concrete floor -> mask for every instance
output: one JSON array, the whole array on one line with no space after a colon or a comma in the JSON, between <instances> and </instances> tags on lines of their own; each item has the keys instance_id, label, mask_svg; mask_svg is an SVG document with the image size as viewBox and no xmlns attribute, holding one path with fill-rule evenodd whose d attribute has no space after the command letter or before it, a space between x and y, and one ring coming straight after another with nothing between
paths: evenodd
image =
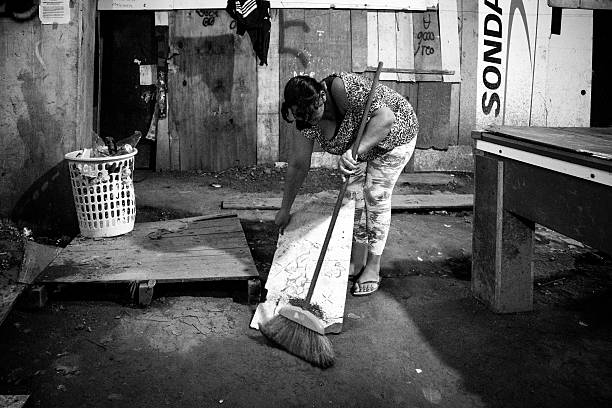
<instances>
[{"instance_id":1,"label":"concrete floor","mask_svg":"<svg viewBox=\"0 0 612 408\"><path fill-rule=\"evenodd\" d=\"M355 298L348 293L343 333L331 337L337 357L335 367L322 371L281 350L270 346L259 332L248 328L253 308L230 298L235 289L223 284L188 287L177 286L159 291L150 308L138 308L123 301L120 288L117 299L84 289L79 294L57 294L43 310L14 309L0 329L0 394L30 394L29 407L427 407L603 407L612 404L612 330L611 311L612 262L599 254L548 230L540 229L537 236L535 305L533 313L495 315L470 295L471 214L439 213L395 213L383 264L381 289L371 297ZM150 174L136 185L137 205L194 214L219 213L222 199L243 194L229 188L214 189L199 176L177 178L162 174ZM247 211L238 213L251 226L260 224L262 234L269 230L274 211ZM253 195L267 197L278 193L262 192Z\"/></svg>"}]
</instances>

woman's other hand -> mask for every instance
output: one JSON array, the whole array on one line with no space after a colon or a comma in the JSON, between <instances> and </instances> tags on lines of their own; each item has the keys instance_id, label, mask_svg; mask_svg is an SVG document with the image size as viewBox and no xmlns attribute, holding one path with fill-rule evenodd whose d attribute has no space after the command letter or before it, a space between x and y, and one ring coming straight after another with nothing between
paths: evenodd
<instances>
[{"instance_id":1,"label":"woman's other hand","mask_svg":"<svg viewBox=\"0 0 612 408\"><path fill-rule=\"evenodd\" d=\"M358 167L358 162L353 158L351 149L349 149L341 156L338 162L338 169L342 172L344 181L349 176L355 174L355 172Z\"/></svg>"},{"instance_id":2,"label":"woman's other hand","mask_svg":"<svg viewBox=\"0 0 612 408\"><path fill-rule=\"evenodd\" d=\"M278 228L279 228L279 232L281 235L283 234L285 229L290 222L291 218L290 212L288 210L281 208L277 213L275 217L275 223Z\"/></svg>"}]
</instances>

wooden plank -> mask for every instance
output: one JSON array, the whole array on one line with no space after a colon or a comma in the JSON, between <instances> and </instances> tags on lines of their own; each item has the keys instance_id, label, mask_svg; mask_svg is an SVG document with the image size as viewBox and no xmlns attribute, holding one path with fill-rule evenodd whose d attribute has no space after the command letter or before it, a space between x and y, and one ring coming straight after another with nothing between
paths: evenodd
<instances>
[{"instance_id":1,"label":"wooden plank","mask_svg":"<svg viewBox=\"0 0 612 408\"><path fill-rule=\"evenodd\" d=\"M168 59L168 73L167 80L169 92L167 99L168 120L169 148L169 165L171 170L181 170L180 159L180 134L177 127L176 122L173 117L181 108L179 99L172 91L184 85L180 83L177 71L178 67L174 62L174 58ZM169 55L173 55L179 51L177 43L174 47L172 42L173 34L172 27L176 26L179 19L178 14L173 12L168 15L169 24L168 41Z\"/></svg>"},{"instance_id":2,"label":"wooden plank","mask_svg":"<svg viewBox=\"0 0 612 408\"><path fill-rule=\"evenodd\" d=\"M305 25L305 10L291 9L280 10L279 19L279 49L280 101L283 101L283 93L284 87L288 80L293 76L306 73L310 62L308 57L304 52L304 41L305 31L311 29ZM279 127L279 159L287 162L291 148L291 141L298 137L302 137L295 127L294 123L288 123L281 119Z\"/></svg>"},{"instance_id":3,"label":"wooden plank","mask_svg":"<svg viewBox=\"0 0 612 408\"><path fill-rule=\"evenodd\" d=\"M170 137L168 125L169 125L169 115L166 113L166 117L158 120L156 138L156 155L155 166L157 171L169 170L171 169L170 158Z\"/></svg>"},{"instance_id":4,"label":"wooden plank","mask_svg":"<svg viewBox=\"0 0 612 408\"><path fill-rule=\"evenodd\" d=\"M413 28L412 21L412 13L396 13L397 24L396 39L396 44L397 48L396 55L396 65L398 69L415 69L414 60ZM405 82L414 82L416 78L414 73L398 73L398 81Z\"/></svg>"},{"instance_id":5,"label":"wooden plank","mask_svg":"<svg viewBox=\"0 0 612 408\"><path fill-rule=\"evenodd\" d=\"M359 73L363 72L367 66L367 51L368 53L367 44L367 11L361 10L350 10L351 20L351 41L352 63L352 71Z\"/></svg>"},{"instance_id":6,"label":"wooden plank","mask_svg":"<svg viewBox=\"0 0 612 408\"><path fill-rule=\"evenodd\" d=\"M424 194L406 195L394 194L392 197L392 210L412 210L435 209L466 208L470 208L473 204L473 194ZM239 210L251 209L264 210L276 210L280 209L282 199L278 197L260 199L256 198L236 198L222 201L222 207L226 209ZM302 203L309 198L302 196L298 196L295 203Z\"/></svg>"},{"instance_id":7,"label":"wooden plank","mask_svg":"<svg viewBox=\"0 0 612 408\"><path fill-rule=\"evenodd\" d=\"M612 10L612 2L609 0L548 0L547 3L549 7L555 7L567 9L589 9L593 10L597 9L606 10Z\"/></svg>"},{"instance_id":8,"label":"wooden plank","mask_svg":"<svg viewBox=\"0 0 612 408\"><path fill-rule=\"evenodd\" d=\"M529 152L523 150L505 146L481 140L476 140L476 148L481 151L489 153L502 157L525 163L574 177L612 187L612 172L593 168Z\"/></svg>"},{"instance_id":9,"label":"wooden plank","mask_svg":"<svg viewBox=\"0 0 612 408\"><path fill-rule=\"evenodd\" d=\"M233 217L207 219L199 217L157 222L136 224L132 233L113 238L92 240L80 236L74 239L39 277L36 283L115 282L124 282L154 280L158 282L173 282L250 279L259 277L238 218Z\"/></svg>"},{"instance_id":10,"label":"wooden plank","mask_svg":"<svg viewBox=\"0 0 612 408\"><path fill-rule=\"evenodd\" d=\"M28 399L30 395L0 395L0 408L20 408L24 406Z\"/></svg>"},{"instance_id":11,"label":"wooden plank","mask_svg":"<svg viewBox=\"0 0 612 408\"><path fill-rule=\"evenodd\" d=\"M473 294L497 312L502 313L529 311L532 307L533 265L531 261L531 255L533 251L533 239L534 223L520 219L503 208L504 192L504 164L493 159L477 155L475 159L475 178L474 225L472 251L473 255L471 282Z\"/></svg>"},{"instance_id":12,"label":"wooden plank","mask_svg":"<svg viewBox=\"0 0 612 408\"><path fill-rule=\"evenodd\" d=\"M278 9L271 11L271 20L270 41L268 55L268 66L257 66L257 164L269 163L273 163L279 160L279 120L281 120L279 113L279 108L280 104L279 97L279 13Z\"/></svg>"},{"instance_id":13,"label":"wooden plank","mask_svg":"<svg viewBox=\"0 0 612 408\"><path fill-rule=\"evenodd\" d=\"M328 68L326 75L332 72L345 71L350 72L352 67L351 44L352 39L351 32L346 28L351 27L351 12L347 10L330 10L330 24L329 45L325 50L331 57L331 64Z\"/></svg>"},{"instance_id":14,"label":"wooden plank","mask_svg":"<svg viewBox=\"0 0 612 408\"><path fill-rule=\"evenodd\" d=\"M31 284L36 278L57 256L60 252L61 248L54 246L40 244L26 239L24 246L24 253L22 263L17 281L20 283Z\"/></svg>"},{"instance_id":15,"label":"wooden plank","mask_svg":"<svg viewBox=\"0 0 612 408\"><path fill-rule=\"evenodd\" d=\"M451 123L451 109L454 105L452 97L452 84L440 82L419 82L417 116L419 119L419 133L417 141L417 147L427 149L433 147L440 149L445 149L450 145L454 145L456 140L456 123Z\"/></svg>"},{"instance_id":16,"label":"wooden plank","mask_svg":"<svg viewBox=\"0 0 612 408\"><path fill-rule=\"evenodd\" d=\"M507 139L513 139L555 148L556 150L567 151L587 156L591 156L607 160L612 160L612 135L609 130L605 129L589 128L583 130L579 130L571 128L541 127L527 127L495 126L488 129L486 133L491 133L502 136Z\"/></svg>"},{"instance_id":17,"label":"wooden plank","mask_svg":"<svg viewBox=\"0 0 612 408\"><path fill-rule=\"evenodd\" d=\"M236 165L250 165L256 163L257 126L256 111L256 62L248 35L241 36L226 30L233 19L223 10L208 11L212 25L203 25L202 18L194 11L177 11L170 32L170 48L173 55L173 65L169 70L171 117L171 135L175 131L180 140L180 170L208 170L217 171Z\"/></svg>"},{"instance_id":18,"label":"wooden plank","mask_svg":"<svg viewBox=\"0 0 612 408\"><path fill-rule=\"evenodd\" d=\"M334 202L313 198L302 206L298 206L285 233L279 237L278 245L266 284L267 294L265 302L259 305L251 322L251 327L257 329L260 323L268 320L291 298L304 298L308 290L326 232L330 222ZM326 333L338 333L342 330L352 239L354 216L354 201L350 200L341 207L331 239L313 295L312 302L320 307L324 315L323 321Z\"/></svg>"},{"instance_id":19,"label":"wooden plank","mask_svg":"<svg viewBox=\"0 0 612 408\"><path fill-rule=\"evenodd\" d=\"M413 25L414 63L415 69L420 71L435 70L439 70L443 69L440 52L440 31L437 11L427 11L425 12L417 12L413 13ZM419 74L415 77L417 81L441 81L443 76L436 74Z\"/></svg>"},{"instance_id":20,"label":"wooden plank","mask_svg":"<svg viewBox=\"0 0 612 408\"><path fill-rule=\"evenodd\" d=\"M460 83L451 83L451 87L449 113L449 124L447 138L449 145L456 145L459 137L459 127L460 105L460 100L461 94L460 87Z\"/></svg>"},{"instance_id":21,"label":"wooden plank","mask_svg":"<svg viewBox=\"0 0 612 408\"><path fill-rule=\"evenodd\" d=\"M460 14L462 19L461 28L461 43L460 64L462 68L461 74L462 78L460 90L459 131L457 145L471 145L471 132L476 126L476 112L477 106L480 106L480 100L477 101L477 91L478 35L478 3L471 0L462 0Z\"/></svg>"},{"instance_id":22,"label":"wooden plank","mask_svg":"<svg viewBox=\"0 0 612 408\"><path fill-rule=\"evenodd\" d=\"M497 145L519 149L524 152L532 153L545 158L552 158L561 160L568 163L576 164L594 169L610 172L611 166L611 161L603 158L578 153L534 143L515 139L489 133L487 133L477 139L490 142ZM477 145L480 140L476 140ZM497 150L495 153L499 153Z\"/></svg>"},{"instance_id":23,"label":"wooden plank","mask_svg":"<svg viewBox=\"0 0 612 408\"><path fill-rule=\"evenodd\" d=\"M366 28L367 34L367 65L373 67L378 65L379 59L379 54L378 23L378 13L369 11L367 14Z\"/></svg>"},{"instance_id":24,"label":"wooden plank","mask_svg":"<svg viewBox=\"0 0 612 408\"><path fill-rule=\"evenodd\" d=\"M405 173L401 174L396 184L396 185L400 186L405 184L418 185L445 185L450 183L454 181L455 179L454 175L446 173L431 173L425 172L423 173Z\"/></svg>"},{"instance_id":25,"label":"wooden plank","mask_svg":"<svg viewBox=\"0 0 612 408\"><path fill-rule=\"evenodd\" d=\"M395 12L381 11L378 14L378 51L379 61L383 61L383 65L386 69L393 70L397 68L397 44L396 35L397 29L396 16ZM399 80L396 72L381 72L380 77L381 80L395 81Z\"/></svg>"},{"instance_id":26,"label":"wooden plank","mask_svg":"<svg viewBox=\"0 0 612 408\"><path fill-rule=\"evenodd\" d=\"M168 117L168 100L166 96L165 105L159 109L167 113L164 117L160 116L157 122L155 167L157 171L170 169L170 141ZM155 12L156 23L155 28L155 34L157 46L157 70L164 79L166 83L166 89L168 85L167 82L168 74L166 58L168 57L169 46L168 31L168 12Z\"/></svg>"},{"instance_id":27,"label":"wooden plank","mask_svg":"<svg viewBox=\"0 0 612 408\"><path fill-rule=\"evenodd\" d=\"M12 309L17 299L26 288L26 284L14 283L9 283L5 279L0 279L0 325L1 325Z\"/></svg>"},{"instance_id":28,"label":"wooden plank","mask_svg":"<svg viewBox=\"0 0 612 408\"><path fill-rule=\"evenodd\" d=\"M439 0L439 7L438 11L440 32L440 43L441 63L442 69L453 70L455 73L451 75L443 75L443 81L456 83L461 81L460 60L460 49L458 23L457 3L462 0Z\"/></svg>"},{"instance_id":29,"label":"wooden plank","mask_svg":"<svg viewBox=\"0 0 612 408\"><path fill-rule=\"evenodd\" d=\"M504 187L506 194L504 198L504 208L520 216L538 223L569 237L612 255L612 241L610 237L612 229L612 213L609 206L603 203L612 203L612 186L589 181L546 169L514 161L505 161ZM564 189L558 189L561 184Z\"/></svg>"}]
</instances>

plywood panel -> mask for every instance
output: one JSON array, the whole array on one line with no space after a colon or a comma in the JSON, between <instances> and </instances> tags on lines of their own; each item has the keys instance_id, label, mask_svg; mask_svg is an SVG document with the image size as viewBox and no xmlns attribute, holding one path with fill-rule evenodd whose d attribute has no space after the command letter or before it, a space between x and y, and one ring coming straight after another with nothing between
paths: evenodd
<instances>
[{"instance_id":1,"label":"plywood panel","mask_svg":"<svg viewBox=\"0 0 612 408\"><path fill-rule=\"evenodd\" d=\"M396 44L397 48L396 55L396 66L400 69L414 69L414 53L413 34L412 13L396 13L397 24L396 37ZM415 74L398 73L398 80L415 82Z\"/></svg>"},{"instance_id":2,"label":"plywood panel","mask_svg":"<svg viewBox=\"0 0 612 408\"><path fill-rule=\"evenodd\" d=\"M460 69L460 59L459 54L460 50L458 28L457 2L462 0L439 0L438 14L439 18L440 36L441 60L442 68L446 70L456 71L451 75L443 75L443 82L458 82L461 80Z\"/></svg>"},{"instance_id":3,"label":"plywood panel","mask_svg":"<svg viewBox=\"0 0 612 408\"><path fill-rule=\"evenodd\" d=\"M377 67L379 60L379 50L378 27L378 12L367 12L367 19L366 23L367 29L367 65L370 67Z\"/></svg>"},{"instance_id":4,"label":"plywood panel","mask_svg":"<svg viewBox=\"0 0 612 408\"><path fill-rule=\"evenodd\" d=\"M413 34L415 70L441 70L442 66L440 44L440 32L437 11L427 11L425 12L417 12L413 13ZM442 76L437 74L417 74L416 81L442 81Z\"/></svg>"},{"instance_id":5,"label":"plywood panel","mask_svg":"<svg viewBox=\"0 0 612 408\"><path fill-rule=\"evenodd\" d=\"M395 69L397 66L397 56L396 23L395 12L381 12L378 13L378 34L379 60L383 62L383 66L388 69ZM397 81L398 78L396 73L392 72L383 72L379 75L381 80L386 80ZM373 65L377 66L378 64Z\"/></svg>"},{"instance_id":6,"label":"plywood panel","mask_svg":"<svg viewBox=\"0 0 612 408\"><path fill-rule=\"evenodd\" d=\"M279 119L280 121L279 108L280 104L279 97L279 10L271 10L271 20L270 41L268 53L268 66L257 66L257 164L278 162L279 150Z\"/></svg>"},{"instance_id":7,"label":"plywood panel","mask_svg":"<svg viewBox=\"0 0 612 408\"><path fill-rule=\"evenodd\" d=\"M200 169L216 171L237 165L250 165L256 163L256 86L256 61L248 35L240 36L228 29L232 20L225 11L210 11L214 17L212 25L202 25L202 18L194 11L177 11L170 32L170 47L173 54L173 67L169 73L169 93L171 132L176 132L180 141L180 170Z\"/></svg>"},{"instance_id":8,"label":"plywood panel","mask_svg":"<svg viewBox=\"0 0 612 408\"><path fill-rule=\"evenodd\" d=\"M283 102L283 91L286 83L292 76L307 73L310 60L304 51L304 44L305 32L310 29L305 22L305 14L304 10L297 10L287 9L280 11L279 18L279 53L280 101ZM279 156L280 160L287 161L291 146L291 140L297 137L301 137L294 124L285 122L281 117L279 128Z\"/></svg>"},{"instance_id":9,"label":"plywood panel","mask_svg":"<svg viewBox=\"0 0 612 408\"><path fill-rule=\"evenodd\" d=\"M429 148L433 147L441 149L445 149L450 145L454 145L456 140L457 130L457 122L451 123L451 111L457 105L458 101L457 96L453 99L452 84L441 82L419 82L417 116L419 120L420 127L419 134L417 141L417 147L422 148Z\"/></svg>"},{"instance_id":10,"label":"plywood panel","mask_svg":"<svg viewBox=\"0 0 612 408\"><path fill-rule=\"evenodd\" d=\"M361 10L351 10L351 39L352 61L352 68L353 72L362 72L366 69L367 65L367 11Z\"/></svg>"},{"instance_id":11,"label":"plywood panel","mask_svg":"<svg viewBox=\"0 0 612 408\"><path fill-rule=\"evenodd\" d=\"M330 17L330 33L329 40L330 46L326 47L326 52L332 56L331 63L329 69L336 72L343 71L350 72L352 67L351 50L351 43L352 39L350 30L347 28L351 27L351 15L349 10L331 10Z\"/></svg>"}]
</instances>

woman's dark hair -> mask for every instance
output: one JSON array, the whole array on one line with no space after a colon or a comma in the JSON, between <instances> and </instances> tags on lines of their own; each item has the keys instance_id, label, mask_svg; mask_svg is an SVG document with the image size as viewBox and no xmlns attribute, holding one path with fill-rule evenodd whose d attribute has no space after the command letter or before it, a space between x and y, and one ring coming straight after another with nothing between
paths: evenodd
<instances>
[{"instance_id":1,"label":"woman's dark hair","mask_svg":"<svg viewBox=\"0 0 612 408\"><path fill-rule=\"evenodd\" d=\"M290 123L294 121L289 118L290 106L296 106L299 111L308 111L311 107L318 99L320 93L324 88L322 84L310 76L295 76L286 83L284 90L284 100L281 106L281 113L284 120ZM308 122L296 120L296 126L298 130L302 130L311 126Z\"/></svg>"}]
</instances>

